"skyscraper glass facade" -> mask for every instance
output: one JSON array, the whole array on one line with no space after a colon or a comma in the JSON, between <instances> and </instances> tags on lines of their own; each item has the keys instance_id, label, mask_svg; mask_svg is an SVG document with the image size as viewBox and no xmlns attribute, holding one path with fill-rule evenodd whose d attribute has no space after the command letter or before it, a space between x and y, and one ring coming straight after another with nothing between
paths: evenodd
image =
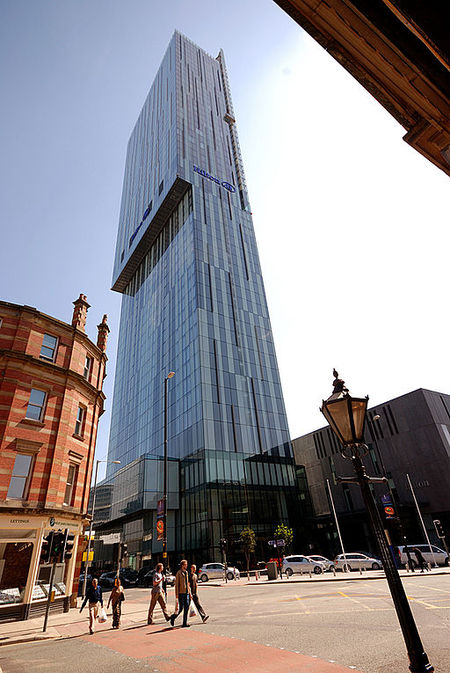
<instances>
[{"instance_id":1,"label":"skyscraper glass facade","mask_svg":"<svg viewBox=\"0 0 450 673\"><path fill-rule=\"evenodd\" d=\"M214 59L177 31L173 36L131 136L128 147L112 286L123 295L109 451L109 460L121 460L121 468L145 455L163 455L164 380L170 370L176 374L168 383L168 456L179 461L180 476L178 509L171 518L173 547L178 550L197 550L199 554L215 554L221 535L236 540L243 526L250 524L261 538L272 533L274 524L295 519L295 479L285 410L223 54ZM108 476L112 479L117 466L109 464Z\"/></svg>"}]
</instances>

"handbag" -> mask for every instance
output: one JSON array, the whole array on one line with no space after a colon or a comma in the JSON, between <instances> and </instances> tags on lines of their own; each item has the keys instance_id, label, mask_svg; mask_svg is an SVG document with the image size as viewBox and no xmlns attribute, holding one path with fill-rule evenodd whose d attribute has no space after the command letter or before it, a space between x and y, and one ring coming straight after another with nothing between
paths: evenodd
<instances>
[{"instance_id":1,"label":"handbag","mask_svg":"<svg viewBox=\"0 0 450 673\"><path fill-rule=\"evenodd\" d=\"M198 615L198 613L195 605L193 601L191 601L190 606L189 613L189 617L194 617Z\"/></svg>"},{"instance_id":2,"label":"handbag","mask_svg":"<svg viewBox=\"0 0 450 673\"><path fill-rule=\"evenodd\" d=\"M120 596L120 600L121 602L125 601L125 596L123 591L122 591Z\"/></svg>"},{"instance_id":3,"label":"handbag","mask_svg":"<svg viewBox=\"0 0 450 673\"><path fill-rule=\"evenodd\" d=\"M97 618L98 622L101 623L105 623L107 620L107 615L105 610L104 607L102 607L99 612Z\"/></svg>"}]
</instances>

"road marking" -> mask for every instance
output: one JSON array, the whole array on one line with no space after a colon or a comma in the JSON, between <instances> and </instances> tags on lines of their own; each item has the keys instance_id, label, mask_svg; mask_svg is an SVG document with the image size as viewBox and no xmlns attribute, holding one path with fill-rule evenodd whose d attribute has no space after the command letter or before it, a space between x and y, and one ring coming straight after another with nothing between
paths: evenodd
<instances>
[{"instance_id":1,"label":"road marking","mask_svg":"<svg viewBox=\"0 0 450 673\"><path fill-rule=\"evenodd\" d=\"M450 595L450 591L445 590L441 589L437 589L433 587L429 587L424 585L418 585L419 587L436 591L440 593L449 593Z\"/></svg>"},{"instance_id":2,"label":"road marking","mask_svg":"<svg viewBox=\"0 0 450 673\"><path fill-rule=\"evenodd\" d=\"M436 606L426 602L412 597L407 597L413 602L415 602L421 604L425 606L429 609L443 609L443 607L441 606Z\"/></svg>"},{"instance_id":3,"label":"road marking","mask_svg":"<svg viewBox=\"0 0 450 673\"><path fill-rule=\"evenodd\" d=\"M344 593L339 591L338 593L342 596L347 598L351 601L355 603L363 606L366 610L371 611L374 609L370 607L365 605L362 602L355 599Z\"/></svg>"}]
</instances>

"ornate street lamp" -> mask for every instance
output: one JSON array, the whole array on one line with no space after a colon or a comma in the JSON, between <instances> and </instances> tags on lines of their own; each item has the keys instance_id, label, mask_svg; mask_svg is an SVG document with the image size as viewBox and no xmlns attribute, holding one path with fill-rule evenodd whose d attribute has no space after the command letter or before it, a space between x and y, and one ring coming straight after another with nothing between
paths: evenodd
<instances>
[{"instance_id":1,"label":"ornate street lamp","mask_svg":"<svg viewBox=\"0 0 450 673\"><path fill-rule=\"evenodd\" d=\"M412 673L425 673L434 671L423 648L419 634L392 554L383 527L382 521L369 484L387 482L386 478L368 477L360 456L367 454L368 448L364 442L364 429L368 398L356 398L351 396L343 380L339 378L337 371L333 369L333 393L322 405L321 410L343 447L341 453L343 457L351 459L357 477L336 478L338 482L355 483L359 484L377 546L383 565L393 601L405 642L410 662L409 668Z\"/></svg>"}]
</instances>

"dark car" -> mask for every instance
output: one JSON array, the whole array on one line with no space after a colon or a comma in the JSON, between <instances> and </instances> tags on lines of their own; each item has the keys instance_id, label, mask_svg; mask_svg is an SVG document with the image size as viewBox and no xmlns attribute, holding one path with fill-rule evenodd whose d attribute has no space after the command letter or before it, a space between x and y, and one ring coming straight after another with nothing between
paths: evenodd
<instances>
[{"instance_id":1,"label":"dark car","mask_svg":"<svg viewBox=\"0 0 450 673\"><path fill-rule=\"evenodd\" d=\"M145 586L144 581L145 576L150 572L153 570L150 566L144 566L139 570L137 575L136 582L137 586Z\"/></svg>"},{"instance_id":2,"label":"dark car","mask_svg":"<svg viewBox=\"0 0 450 673\"><path fill-rule=\"evenodd\" d=\"M144 577L142 581L144 587L151 587L153 584L153 576L155 572L155 569L151 569ZM167 573L166 574L166 582L167 586L173 586L175 582L175 576L169 572Z\"/></svg>"},{"instance_id":3,"label":"dark car","mask_svg":"<svg viewBox=\"0 0 450 673\"><path fill-rule=\"evenodd\" d=\"M124 588L136 586L137 572L129 569L121 569L119 575L122 584ZM101 587L106 588L111 588L114 586L114 582L117 575L117 571L111 571L102 574L99 579L99 583Z\"/></svg>"}]
</instances>

